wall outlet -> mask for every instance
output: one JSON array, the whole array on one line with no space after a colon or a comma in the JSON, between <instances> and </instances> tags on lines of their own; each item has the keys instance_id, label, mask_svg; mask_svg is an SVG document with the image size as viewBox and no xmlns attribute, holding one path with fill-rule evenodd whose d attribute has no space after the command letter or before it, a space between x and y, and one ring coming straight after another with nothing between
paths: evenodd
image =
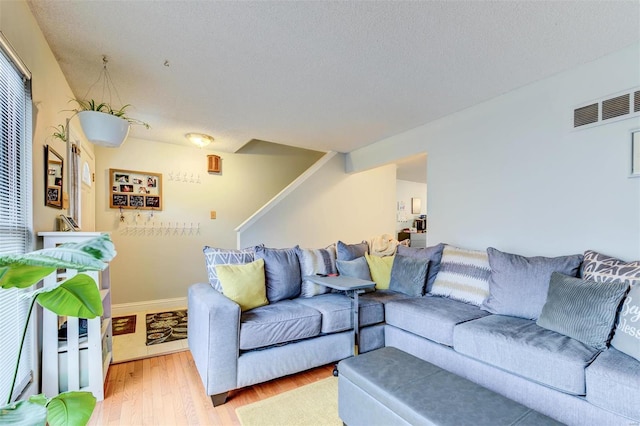
<instances>
[{"instance_id":1,"label":"wall outlet","mask_svg":"<svg viewBox=\"0 0 640 426\"><path fill-rule=\"evenodd\" d=\"M216 219L216 211L211 211L210 214L210 218L212 219Z\"/></svg>"}]
</instances>

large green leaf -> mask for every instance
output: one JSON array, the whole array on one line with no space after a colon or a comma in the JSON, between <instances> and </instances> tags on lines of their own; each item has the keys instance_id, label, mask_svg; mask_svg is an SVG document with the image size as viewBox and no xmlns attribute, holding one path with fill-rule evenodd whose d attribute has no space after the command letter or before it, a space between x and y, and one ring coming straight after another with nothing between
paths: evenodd
<instances>
[{"instance_id":1,"label":"large green leaf","mask_svg":"<svg viewBox=\"0 0 640 426\"><path fill-rule=\"evenodd\" d=\"M95 407L96 399L90 392L65 392L51 399L47 406L47 420L50 426L82 426L87 424Z\"/></svg>"},{"instance_id":2,"label":"large green leaf","mask_svg":"<svg viewBox=\"0 0 640 426\"><path fill-rule=\"evenodd\" d=\"M90 319L103 315L103 309L101 297L95 281L89 276L85 274L79 274L63 282L58 286L54 288L46 288L40 289L35 293L37 302L45 308L61 316L70 316Z\"/></svg>"},{"instance_id":3,"label":"large green leaf","mask_svg":"<svg viewBox=\"0 0 640 426\"><path fill-rule=\"evenodd\" d=\"M57 269L54 267L32 266L19 263L15 263L5 267L7 271L0 277L0 285L3 289L14 288L27 288L39 281Z\"/></svg>"},{"instance_id":4,"label":"large green leaf","mask_svg":"<svg viewBox=\"0 0 640 426\"><path fill-rule=\"evenodd\" d=\"M39 266L53 268L65 268L74 269L79 271L94 270L102 270L106 268L107 264L116 254L113 243L112 243L108 234L103 234L98 237L79 243L66 243L54 248L43 249L22 255L9 255L0 257L0 266L12 266L17 264L33 266Z\"/></svg>"},{"instance_id":5,"label":"large green leaf","mask_svg":"<svg viewBox=\"0 0 640 426\"><path fill-rule=\"evenodd\" d=\"M0 408L0 425L25 426L45 425L45 422L47 418L47 409L42 405L28 401L22 401Z\"/></svg>"}]
</instances>

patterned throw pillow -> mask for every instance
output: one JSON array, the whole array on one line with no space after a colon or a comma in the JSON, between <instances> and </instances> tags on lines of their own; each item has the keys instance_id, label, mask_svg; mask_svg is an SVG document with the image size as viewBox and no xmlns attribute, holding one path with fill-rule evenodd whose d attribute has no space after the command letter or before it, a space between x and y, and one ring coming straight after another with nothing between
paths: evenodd
<instances>
[{"instance_id":1,"label":"patterned throw pillow","mask_svg":"<svg viewBox=\"0 0 640 426\"><path fill-rule=\"evenodd\" d=\"M586 279L598 282L611 282L618 281L625 282L631 285L640 284L640 261L626 262L588 249L584 254L584 258L581 270L581 276Z\"/></svg>"},{"instance_id":2,"label":"patterned throw pillow","mask_svg":"<svg viewBox=\"0 0 640 426\"><path fill-rule=\"evenodd\" d=\"M444 248L440 264L440 269L432 286L431 294L446 297L478 306L489 296L489 277L491 272L487 253L483 251L469 250L447 245Z\"/></svg>"},{"instance_id":3,"label":"patterned throw pillow","mask_svg":"<svg viewBox=\"0 0 640 426\"><path fill-rule=\"evenodd\" d=\"M640 285L633 285L623 302L615 332L611 345L620 351L640 361Z\"/></svg>"},{"instance_id":4,"label":"patterned throw pillow","mask_svg":"<svg viewBox=\"0 0 640 426\"><path fill-rule=\"evenodd\" d=\"M310 275L321 274L336 274L336 247L333 245L323 249L303 249L296 246L296 251L299 260L301 273L302 277ZM330 292L330 288L325 286L319 285L307 280L303 280L302 283L300 297L309 297Z\"/></svg>"},{"instance_id":5,"label":"patterned throw pillow","mask_svg":"<svg viewBox=\"0 0 640 426\"><path fill-rule=\"evenodd\" d=\"M596 349L604 350L607 346L613 327L620 302L626 293L629 285L625 283L618 282L605 284L564 275L553 271L550 281L547 298L537 322L538 326L566 335Z\"/></svg>"},{"instance_id":6,"label":"patterned throw pillow","mask_svg":"<svg viewBox=\"0 0 640 426\"><path fill-rule=\"evenodd\" d=\"M240 264L245 264L254 261L254 247L239 250L216 248L205 246L202 253L204 253L209 282L215 290L222 293L222 288L215 268L217 265Z\"/></svg>"}]
</instances>

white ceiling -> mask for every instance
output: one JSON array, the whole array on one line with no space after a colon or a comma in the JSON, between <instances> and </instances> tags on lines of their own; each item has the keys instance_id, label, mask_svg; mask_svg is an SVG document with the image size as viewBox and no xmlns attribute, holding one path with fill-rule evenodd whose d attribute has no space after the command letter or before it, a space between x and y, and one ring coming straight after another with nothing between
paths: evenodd
<instances>
[{"instance_id":1,"label":"white ceiling","mask_svg":"<svg viewBox=\"0 0 640 426\"><path fill-rule=\"evenodd\" d=\"M153 129L133 128L132 137L186 145L185 132L207 132L217 139L210 149L234 152L253 138L317 150L347 152L410 129L572 67L620 49L640 39L640 1L414 1L410 2L386 1L283 1L81 1L29 0L29 4L75 95L82 98L101 73L103 54L109 58L108 69L122 102L133 104L129 114L150 123ZM88 96L101 99L101 86Z\"/></svg>"}]
</instances>

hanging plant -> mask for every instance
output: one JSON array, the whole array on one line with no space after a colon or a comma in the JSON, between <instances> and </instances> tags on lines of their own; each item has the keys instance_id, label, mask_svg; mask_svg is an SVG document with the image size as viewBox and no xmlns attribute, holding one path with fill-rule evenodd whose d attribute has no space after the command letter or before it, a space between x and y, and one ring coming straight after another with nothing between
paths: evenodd
<instances>
[{"instance_id":1,"label":"hanging plant","mask_svg":"<svg viewBox=\"0 0 640 426\"><path fill-rule=\"evenodd\" d=\"M66 128L63 124L59 124L56 128L55 126L56 131L52 134L53 137L62 140L60 141L66 142L67 140L67 135Z\"/></svg>"}]
</instances>

